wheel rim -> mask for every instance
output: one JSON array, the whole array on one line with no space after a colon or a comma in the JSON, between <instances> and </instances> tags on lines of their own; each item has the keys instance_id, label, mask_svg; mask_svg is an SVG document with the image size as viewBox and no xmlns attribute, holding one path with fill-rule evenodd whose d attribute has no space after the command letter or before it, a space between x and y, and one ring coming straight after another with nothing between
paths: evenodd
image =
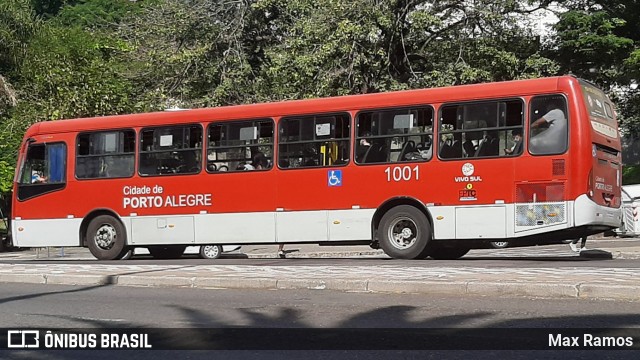
<instances>
[{"instance_id":1,"label":"wheel rim","mask_svg":"<svg viewBox=\"0 0 640 360\"><path fill-rule=\"evenodd\" d=\"M416 243L418 234L418 227L414 220L406 216L402 216L395 219L389 228L388 233L388 237L392 246L400 250L405 250L411 248Z\"/></svg>"},{"instance_id":2,"label":"wheel rim","mask_svg":"<svg viewBox=\"0 0 640 360\"><path fill-rule=\"evenodd\" d=\"M506 247L508 243L509 242L494 242L494 245L498 247Z\"/></svg>"},{"instance_id":3,"label":"wheel rim","mask_svg":"<svg viewBox=\"0 0 640 360\"><path fill-rule=\"evenodd\" d=\"M217 257L219 253L219 249L218 246L204 246L204 253L207 258L213 258Z\"/></svg>"},{"instance_id":4,"label":"wheel rim","mask_svg":"<svg viewBox=\"0 0 640 360\"><path fill-rule=\"evenodd\" d=\"M109 224L102 224L98 229L94 237L94 241L97 246L103 250L107 250L111 249L114 245L117 239L117 232L115 228Z\"/></svg>"}]
</instances>

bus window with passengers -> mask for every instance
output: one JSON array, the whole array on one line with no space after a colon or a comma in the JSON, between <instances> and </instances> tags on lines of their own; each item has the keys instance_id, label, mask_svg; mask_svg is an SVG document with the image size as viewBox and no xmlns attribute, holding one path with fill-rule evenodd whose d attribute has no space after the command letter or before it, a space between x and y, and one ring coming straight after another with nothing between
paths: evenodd
<instances>
[{"instance_id":1,"label":"bus window with passengers","mask_svg":"<svg viewBox=\"0 0 640 360\"><path fill-rule=\"evenodd\" d=\"M361 164L418 161L426 161L432 158L433 145L433 108L429 106L420 108L390 109L360 112L356 120L357 135L356 140L356 163Z\"/></svg>"},{"instance_id":2,"label":"bus window with passengers","mask_svg":"<svg viewBox=\"0 0 640 360\"><path fill-rule=\"evenodd\" d=\"M279 168L286 169L313 167L340 166L346 164L349 158L350 117L346 114L325 114L308 116L284 118L280 120L279 131Z\"/></svg>"},{"instance_id":3,"label":"bus window with passengers","mask_svg":"<svg viewBox=\"0 0 640 360\"><path fill-rule=\"evenodd\" d=\"M271 120L266 120L243 121L236 121L210 124L207 131L208 136L207 161L207 171L212 172L224 172L251 169L255 168L253 164L255 158L259 153L267 160L267 166L261 168L265 170L270 168L273 161L274 131L274 122Z\"/></svg>"},{"instance_id":4,"label":"bus window with passengers","mask_svg":"<svg viewBox=\"0 0 640 360\"><path fill-rule=\"evenodd\" d=\"M512 246L546 245L584 237L621 226L621 143L612 101L594 85L569 76L371 94L190 110L173 113L150 113L35 123L28 129L20 146L11 217L11 244L17 247L86 246L97 259L118 260L131 249L145 247L155 257L179 257L187 246L219 246L233 244L367 244L397 259L455 259L495 241Z\"/></svg>"},{"instance_id":5,"label":"bus window with passengers","mask_svg":"<svg viewBox=\"0 0 640 360\"><path fill-rule=\"evenodd\" d=\"M441 115L439 153L440 159L453 159L507 156L519 155L522 151L521 145L514 138L518 133L521 137L523 132L524 106L522 100L514 99L451 105L446 103L441 109Z\"/></svg>"}]
</instances>

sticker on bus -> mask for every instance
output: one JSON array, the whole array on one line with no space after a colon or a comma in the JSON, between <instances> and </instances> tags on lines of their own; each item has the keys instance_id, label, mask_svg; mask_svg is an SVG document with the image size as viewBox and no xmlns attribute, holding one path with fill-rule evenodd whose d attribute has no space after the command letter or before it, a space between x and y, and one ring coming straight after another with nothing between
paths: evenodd
<instances>
[{"instance_id":1,"label":"sticker on bus","mask_svg":"<svg viewBox=\"0 0 640 360\"><path fill-rule=\"evenodd\" d=\"M342 171L340 170L328 170L328 186L331 187L342 186Z\"/></svg>"}]
</instances>

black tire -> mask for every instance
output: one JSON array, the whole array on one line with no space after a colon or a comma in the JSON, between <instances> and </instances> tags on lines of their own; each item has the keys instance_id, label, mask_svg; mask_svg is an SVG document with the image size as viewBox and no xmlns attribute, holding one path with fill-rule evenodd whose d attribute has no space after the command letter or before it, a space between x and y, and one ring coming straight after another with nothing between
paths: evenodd
<instances>
[{"instance_id":1,"label":"black tire","mask_svg":"<svg viewBox=\"0 0 640 360\"><path fill-rule=\"evenodd\" d=\"M432 259L439 260L453 260L458 259L462 257L467 254L470 250L469 248L461 247L447 246L443 246L434 246L430 249L428 254Z\"/></svg>"},{"instance_id":2,"label":"black tire","mask_svg":"<svg viewBox=\"0 0 640 360\"><path fill-rule=\"evenodd\" d=\"M126 251L126 232L124 227L120 221L109 215L100 215L93 219L89 224L86 234L86 242L89 249L93 256L100 260L116 260L122 257Z\"/></svg>"},{"instance_id":3,"label":"black tire","mask_svg":"<svg viewBox=\"0 0 640 360\"><path fill-rule=\"evenodd\" d=\"M173 245L171 246L153 246L148 248L149 251L153 258L158 259L175 259L180 258L183 254L187 246L177 245Z\"/></svg>"},{"instance_id":4,"label":"black tire","mask_svg":"<svg viewBox=\"0 0 640 360\"><path fill-rule=\"evenodd\" d=\"M223 250L221 245L204 245L200 247L200 257L204 259L216 259L220 257L223 251Z\"/></svg>"},{"instance_id":5,"label":"black tire","mask_svg":"<svg viewBox=\"0 0 640 360\"><path fill-rule=\"evenodd\" d=\"M490 242L490 246L495 249L501 249L509 247L509 243L506 241L497 241L493 242Z\"/></svg>"},{"instance_id":6,"label":"black tire","mask_svg":"<svg viewBox=\"0 0 640 360\"><path fill-rule=\"evenodd\" d=\"M389 210L381 219L377 236L380 246L389 257L400 259L418 259L423 257L424 252L431 239L431 227L426 215L413 206L405 205L399 205Z\"/></svg>"}]
</instances>

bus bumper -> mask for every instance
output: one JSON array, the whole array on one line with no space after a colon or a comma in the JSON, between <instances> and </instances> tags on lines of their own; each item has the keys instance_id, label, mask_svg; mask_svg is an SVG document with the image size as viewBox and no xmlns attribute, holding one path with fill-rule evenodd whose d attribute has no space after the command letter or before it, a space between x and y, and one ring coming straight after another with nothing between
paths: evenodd
<instances>
[{"instance_id":1,"label":"bus bumper","mask_svg":"<svg viewBox=\"0 0 640 360\"><path fill-rule=\"evenodd\" d=\"M604 226L612 228L617 228L621 226L622 220L622 212L621 208L612 208L599 205L594 202L585 194L583 194L576 199L574 203L574 220L575 226Z\"/></svg>"}]
</instances>

